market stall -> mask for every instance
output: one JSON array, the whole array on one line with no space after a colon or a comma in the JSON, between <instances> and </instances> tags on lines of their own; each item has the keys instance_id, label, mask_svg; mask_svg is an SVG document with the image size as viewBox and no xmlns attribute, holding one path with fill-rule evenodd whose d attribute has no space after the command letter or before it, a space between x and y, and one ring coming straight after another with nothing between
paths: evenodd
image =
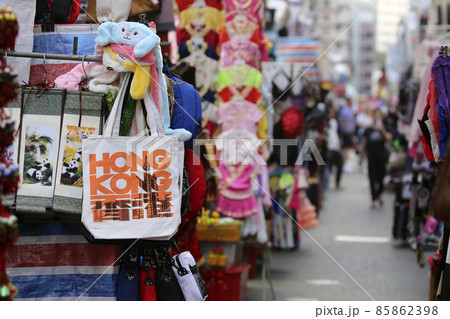
<instances>
[{"instance_id":1,"label":"market stall","mask_svg":"<svg viewBox=\"0 0 450 319\"><path fill-rule=\"evenodd\" d=\"M19 178L18 188L10 186L2 197L2 204L16 217L8 217L8 227L14 227L17 216L20 235L15 248L5 253L6 269L18 289L17 300L245 300L247 280L260 275L269 281L274 299L269 263L271 249L296 250L300 248L301 231L318 225L317 215L321 205L321 182L320 158L306 156L311 143L319 144L324 125L324 109L320 107L326 93L321 89L318 69L308 66L317 56L317 40L304 37L287 37L273 44L265 34L264 2L260 0L244 1L152 1L150 6L141 6L139 1L73 1L71 8L48 7L47 1L36 1L35 26L24 24L18 36L33 39L32 50L13 50L13 45L4 48L1 57L15 68L29 67L29 74L21 74L21 88L5 88L11 95L11 101L4 101L4 122L12 137L11 146L3 145L2 162L14 178ZM6 277L0 277L10 291L3 295L11 299L15 291ZM4 61L4 83L13 81ZM168 31L176 31L176 42L170 42ZM14 12L20 12L22 3L17 3ZM175 49L179 52L176 59L171 58Z\"/></svg>"}]
</instances>

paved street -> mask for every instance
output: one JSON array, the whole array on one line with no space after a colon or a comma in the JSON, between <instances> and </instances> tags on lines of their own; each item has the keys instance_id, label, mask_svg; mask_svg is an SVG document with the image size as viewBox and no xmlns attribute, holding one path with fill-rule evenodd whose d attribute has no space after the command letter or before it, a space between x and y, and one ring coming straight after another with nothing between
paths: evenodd
<instances>
[{"instance_id":1,"label":"paved street","mask_svg":"<svg viewBox=\"0 0 450 319\"><path fill-rule=\"evenodd\" d=\"M392 224L393 196L392 192L386 192L384 196L385 202L383 207L370 208L369 189L364 174L357 172L343 174L343 190L330 190L326 195L324 206L319 216L321 224L317 228L307 231L311 237L302 231L301 247L298 251L290 252L273 251L270 269L277 300L372 300L428 300L429 281L428 276L429 267L428 262L424 268L420 268L416 262L415 254L411 249L395 247L389 242ZM259 273L257 278L248 281L247 300L262 300L262 281ZM267 300L271 300L271 295L267 285ZM317 244L312 238L316 240L322 247Z\"/></svg>"}]
</instances>

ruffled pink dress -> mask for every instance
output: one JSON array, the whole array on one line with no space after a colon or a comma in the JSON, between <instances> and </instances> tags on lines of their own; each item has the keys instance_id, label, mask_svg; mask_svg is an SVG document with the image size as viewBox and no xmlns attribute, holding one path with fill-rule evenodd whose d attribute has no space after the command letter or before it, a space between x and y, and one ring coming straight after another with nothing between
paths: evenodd
<instances>
[{"instance_id":1,"label":"ruffled pink dress","mask_svg":"<svg viewBox=\"0 0 450 319\"><path fill-rule=\"evenodd\" d=\"M253 189L252 191L251 177L255 177L257 173L257 166L252 164L244 165L233 165L227 166L225 163L221 162L218 168L220 172L221 181L219 187L219 194L216 209L219 213L225 216L240 219L256 214L258 211L258 207L255 196Z\"/></svg>"}]
</instances>

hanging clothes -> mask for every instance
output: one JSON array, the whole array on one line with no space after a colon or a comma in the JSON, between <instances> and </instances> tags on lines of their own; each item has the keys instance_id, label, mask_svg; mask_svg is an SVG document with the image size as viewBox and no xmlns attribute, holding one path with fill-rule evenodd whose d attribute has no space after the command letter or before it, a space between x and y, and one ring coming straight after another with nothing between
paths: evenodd
<instances>
[{"instance_id":1,"label":"hanging clothes","mask_svg":"<svg viewBox=\"0 0 450 319\"><path fill-rule=\"evenodd\" d=\"M274 99L276 100L285 101L290 95L291 78L290 77L284 70L280 69L276 73L272 78L272 94Z\"/></svg>"},{"instance_id":2,"label":"hanging clothes","mask_svg":"<svg viewBox=\"0 0 450 319\"><path fill-rule=\"evenodd\" d=\"M257 44L245 39L231 39L231 40L222 44L221 49L221 57L220 64L222 68L226 68L235 65L247 65L255 68L260 70L261 62L261 54L259 48Z\"/></svg>"},{"instance_id":3,"label":"hanging clothes","mask_svg":"<svg viewBox=\"0 0 450 319\"><path fill-rule=\"evenodd\" d=\"M255 43L260 47L262 46L262 40L261 31L257 23L247 18L248 17L244 14L240 12L230 17L228 17L224 28L220 31L219 36L219 43L224 43L232 39L237 39L237 38L250 40Z\"/></svg>"},{"instance_id":4,"label":"hanging clothes","mask_svg":"<svg viewBox=\"0 0 450 319\"><path fill-rule=\"evenodd\" d=\"M433 79L438 95L439 102L441 106L441 114L447 128L450 128L450 103L448 93L448 88L450 84L450 57L444 57L441 53L435 60L433 64L431 72L432 72Z\"/></svg>"},{"instance_id":5,"label":"hanging clothes","mask_svg":"<svg viewBox=\"0 0 450 319\"><path fill-rule=\"evenodd\" d=\"M219 62L215 60L210 58L203 54L199 55L193 54L179 61L181 62L187 62L190 66L195 68L196 87L201 98L210 91L214 91L213 94L215 94L213 87L215 83L215 75L219 73Z\"/></svg>"},{"instance_id":6,"label":"hanging clothes","mask_svg":"<svg viewBox=\"0 0 450 319\"><path fill-rule=\"evenodd\" d=\"M225 216L235 218L244 218L256 214L258 211L258 207L252 187L251 180L256 177L258 170L256 165L252 164L245 165L241 164L233 165L228 165L221 161L218 168L220 180L219 193L216 209L219 213Z\"/></svg>"},{"instance_id":7,"label":"hanging clothes","mask_svg":"<svg viewBox=\"0 0 450 319\"><path fill-rule=\"evenodd\" d=\"M185 10L194 8L205 7L205 6L214 8L220 11L223 9L222 0L175 0L175 3L179 13Z\"/></svg>"},{"instance_id":8,"label":"hanging clothes","mask_svg":"<svg viewBox=\"0 0 450 319\"><path fill-rule=\"evenodd\" d=\"M215 60L219 60L219 57L216 52L214 48L210 47L201 37L196 37L184 42L179 43L179 51L180 59L185 58L192 54L199 56L203 54L204 55Z\"/></svg>"},{"instance_id":9,"label":"hanging clothes","mask_svg":"<svg viewBox=\"0 0 450 319\"><path fill-rule=\"evenodd\" d=\"M234 85L230 85L218 91L217 97L220 98L221 102L225 103L234 100L243 100L260 105L262 98L260 91L256 88L252 86L247 86L237 87Z\"/></svg>"},{"instance_id":10,"label":"hanging clothes","mask_svg":"<svg viewBox=\"0 0 450 319\"><path fill-rule=\"evenodd\" d=\"M441 160L441 156L439 146L440 132L440 122L438 116L437 108L438 100L437 91L434 85L433 79L431 79L428 85L427 105L424 111L422 119L418 121L423 135L422 139L423 141L423 146L426 156L429 161L439 162Z\"/></svg>"},{"instance_id":11,"label":"hanging clothes","mask_svg":"<svg viewBox=\"0 0 450 319\"><path fill-rule=\"evenodd\" d=\"M181 29L177 29L177 40L178 44L185 42L189 40L193 37L199 37L203 38L208 45L216 51L218 46L219 40L219 34L215 31L207 26L203 23L196 24L192 23L188 25Z\"/></svg>"},{"instance_id":12,"label":"hanging clothes","mask_svg":"<svg viewBox=\"0 0 450 319\"><path fill-rule=\"evenodd\" d=\"M255 68L248 66L232 66L222 70L218 75L216 79L218 86L219 90L229 86L239 87L246 86L251 86L257 89L259 89L263 82L263 78L262 73Z\"/></svg>"},{"instance_id":13,"label":"hanging clothes","mask_svg":"<svg viewBox=\"0 0 450 319\"><path fill-rule=\"evenodd\" d=\"M259 0L225 0L225 12L229 14L237 12L244 12L249 18L257 23L259 23L263 18L264 9L263 5L263 1Z\"/></svg>"},{"instance_id":14,"label":"hanging clothes","mask_svg":"<svg viewBox=\"0 0 450 319\"><path fill-rule=\"evenodd\" d=\"M222 131L227 131L232 129L243 130L248 132L254 135L257 135L258 126L257 124L262 114L262 113L255 104L244 101L232 101L222 105L217 109L216 114L216 122L221 125Z\"/></svg>"},{"instance_id":15,"label":"hanging clothes","mask_svg":"<svg viewBox=\"0 0 450 319\"><path fill-rule=\"evenodd\" d=\"M204 6L206 7L190 8L185 10L180 13L180 23L179 27L184 28L189 25L195 21L203 21L206 26L215 32L219 33L222 26L225 20L224 15L221 11L214 7Z\"/></svg>"}]
</instances>

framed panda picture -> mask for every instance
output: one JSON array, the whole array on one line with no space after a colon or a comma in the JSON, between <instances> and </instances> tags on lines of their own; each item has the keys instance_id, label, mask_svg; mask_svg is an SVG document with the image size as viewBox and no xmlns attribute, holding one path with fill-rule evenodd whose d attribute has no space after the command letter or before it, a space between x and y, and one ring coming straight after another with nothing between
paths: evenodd
<instances>
[{"instance_id":1,"label":"framed panda picture","mask_svg":"<svg viewBox=\"0 0 450 319\"><path fill-rule=\"evenodd\" d=\"M55 127L49 126L43 126L29 125L25 128L25 132L23 160L22 184L27 185L33 185L52 186L53 182L53 176L55 148L56 143L55 138L57 133Z\"/></svg>"},{"instance_id":2,"label":"framed panda picture","mask_svg":"<svg viewBox=\"0 0 450 319\"><path fill-rule=\"evenodd\" d=\"M62 122L61 137L56 171L54 196L53 201L53 210L61 221L75 221L80 220L82 205L83 184L82 147L82 141L92 136L101 134L102 120L102 111L104 100L103 94L92 92L81 92L81 115L80 112L80 93L76 91L68 91L66 99Z\"/></svg>"},{"instance_id":3,"label":"framed panda picture","mask_svg":"<svg viewBox=\"0 0 450 319\"><path fill-rule=\"evenodd\" d=\"M55 194L77 198L82 198L83 177L82 156L82 147L81 149L82 140L87 138L90 136L99 134L99 119L88 117L84 117L82 126L78 127L74 122L78 121L78 116L66 115L64 120L61 138L60 153L58 159L58 169L56 179L56 185Z\"/></svg>"},{"instance_id":4,"label":"framed panda picture","mask_svg":"<svg viewBox=\"0 0 450 319\"><path fill-rule=\"evenodd\" d=\"M25 115L23 121L21 132L20 159L19 162L20 166L21 184L17 195L46 197L49 198L53 197L53 193L55 182L55 169L57 160L59 135L60 116L45 116L44 115Z\"/></svg>"},{"instance_id":5,"label":"framed panda picture","mask_svg":"<svg viewBox=\"0 0 450 319\"><path fill-rule=\"evenodd\" d=\"M28 89L23 89L22 103L22 120L19 131L20 141L17 155L19 164L20 180L15 206L17 215L30 221L54 221L54 214L51 210L55 185L56 169L58 157L62 115L66 93L65 89L52 89L40 92L36 88Z\"/></svg>"}]
</instances>

